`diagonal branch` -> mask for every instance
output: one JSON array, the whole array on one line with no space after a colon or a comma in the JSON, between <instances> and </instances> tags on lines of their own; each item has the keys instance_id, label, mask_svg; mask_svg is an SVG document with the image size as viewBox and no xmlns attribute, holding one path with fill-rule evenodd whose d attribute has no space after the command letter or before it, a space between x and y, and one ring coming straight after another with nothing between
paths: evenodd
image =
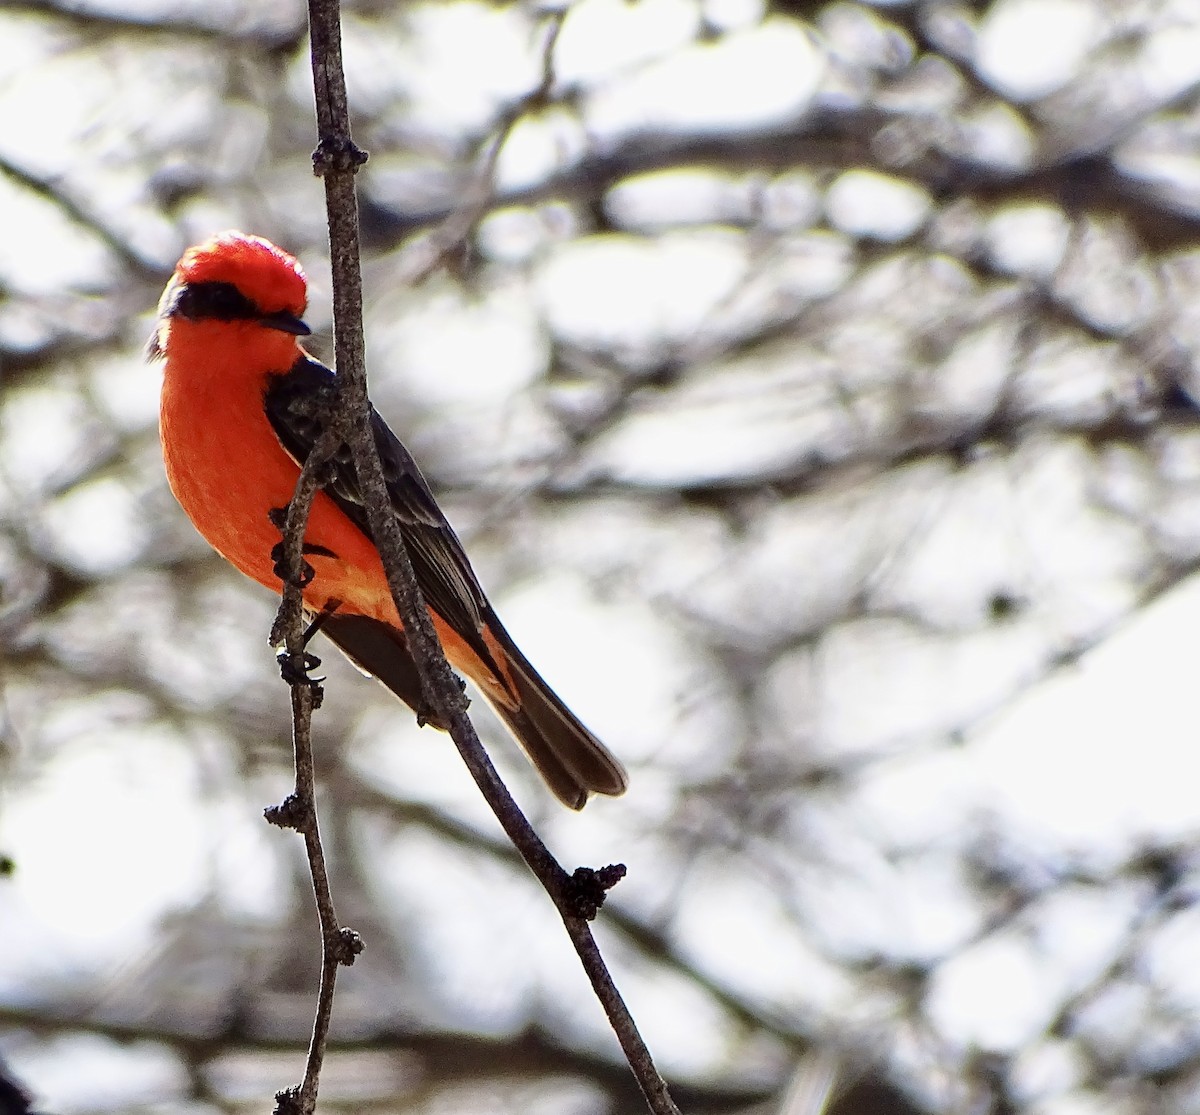
<instances>
[{"instance_id":1,"label":"diagonal branch","mask_svg":"<svg viewBox=\"0 0 1200 1115\"><path fill-rule=\"evenodd\" d=\"M335 353L340 387L338 403L339 415L368 511L369 523L429 704L449 726L452 740L503 828L552 899L650 1107L658 1115L678 1115L678 1111L604 963L587 924L602 904L606 891L623 876L625 868L581 869L569 877L528 823L496 772L466 714L466 700L437 639L391 506L379 458L370 428L361 315L362 300L355 173L368 156L355 146L351 134L341 53L339 0L310 0L313 66L319 141L314 157L315 172L324 177L332 263Z\"/></svg>"}]
</instances>

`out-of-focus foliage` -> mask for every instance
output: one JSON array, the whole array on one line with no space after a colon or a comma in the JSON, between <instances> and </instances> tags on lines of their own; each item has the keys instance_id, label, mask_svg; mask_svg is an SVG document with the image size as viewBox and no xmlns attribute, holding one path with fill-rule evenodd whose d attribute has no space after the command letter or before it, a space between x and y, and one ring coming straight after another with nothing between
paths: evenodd
<instances>
[{"instance_id":1,"label":"out-of-focus foliage","mask_svg":"<svg viewBox=\"0 0 1200 1115\"><path fill-rule=\"evenodd\" d=\"M1195 570L1200 549L1200 254L1200 14L1189 0L767 3L757 0L581 0L563 7L360 0L345 10L345 46L357 140L372 153L361 182L370 370L376 404L419 456L509 625L547 675L631 766L631 793L571 816L555 807L482 709L499 761L564 861L630 865L598 927L617 977L687 1112L1178 1114L1200 1111L1197 867ZM229 225L271 236L302 257L313 280L312 324L329 327L322 196L309 168L313 129L303 10L294 3L2 3L0 14L0 854L0 1054L49 1111L258 1111L298 1075L315 993L317 931L295 842L258 819L289 783L288 703L265 641L273 603L206 551L165 491L154 425L158 371L140 360L156 297L182 247ZM640 1103L549 907L503 843L447 743L333 660L318 722L324 817L340 913L369 943L341 987L323 1099L332 1111L636 1112Z\"/></svg>"}]
</instances>

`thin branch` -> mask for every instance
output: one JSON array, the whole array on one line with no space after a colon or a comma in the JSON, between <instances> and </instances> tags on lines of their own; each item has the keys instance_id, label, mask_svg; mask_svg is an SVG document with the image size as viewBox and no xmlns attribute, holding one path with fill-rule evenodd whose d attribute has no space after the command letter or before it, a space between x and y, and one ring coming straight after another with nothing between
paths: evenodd
<instances>
[{"instance_id":1,"label":"thin branch","mask_svg":"<svg viewBox=\"0 0 1200 1115\"><path fill-rule=\"evenodd\" d=\"M538 85L505 109L481 145L482 155L478 154L472 182L459 192L461 200L423 236L412 240L403 248L396 280L403 286L419 286L434 272L444 266L451 255L461 248L495 206L495 173L500 154L515 127L526 113L549 103L555 80L554 53L568 10L564 8L545 16L545 37L541 48L542 72Z\"/></svg>"},{"instance_id":2,"label":"thin branch","mask_svg":"<svg viewBox=\"0 0 1200 1115\"><path fill-rule=\"evenodd\" d=\"M16 185L42 198L55 206L71 221L96 237L138 278L160 282L161 274L153 263L139 255L126 239L89 211L86 206L73 197L62 176L40 176L5 158L0 158L0 173Z\"/></svg>"},{"instance_id":3,"label":"thin branch","mask_svg":"<svg viewBox=\"0 0 1200 1115\"><path fill-rule=\"evenodd\" d=\"M800 1025L800 1019L783 1011L773 1011L740 998L735 989L686 956L673 943L668 933L615 903L605 903L605 922L620 932L630 947L637 950L644 959L664 967L700 988L740 1026L763 1031L788 1046L798 1057L812 1051L811 1033ZM399 825L415 825L461 848L483 853L508 866L519 864L518 856L510 844L482 833L448 813L427 804L401 800L342 767L336 796Z\"/></svg>"},{"instance_id":4,"label":"thin branch","mask_svg":"<svg viewBox=\"0 0 1200 1115\"><path fill-rule=\"evenodd\" d=\"M266 52L290 55L299 47L304 26L293 23L281 26L277 18L257 23L251 15L238 26L214 12L212 22L187 17L176 7L159 9L141 16L132 8L125 12L118 10L107 11L96 5L67 2L57 3L50 0L0 0L0 11L54 18L56 22L72 28L94 40L101 34L152 37L170 35L184 41L230 45L255 45Z\"/></svg>"},{"instance_id":5,"label":"thin branch","mask_svg":"<svg viewBox=\"0 0 1200 1115\"><path fill-rule=\"evenodd\" d=\"M289 507L276 516L283 538L276 552L276 564L284 587L280 607L271 632L272 645L282 645L280 657L283 673L291 688L295 782L293 792L279 805L264 811L268 822L300 832L304 839L321 931L322 955L318 1000L302 1084L277 1093L277 1115L310 1115L314 1110L329 1033L338 967L351 964L364 946L356 931L341 926L333 902L315 802L315 776L311 734L312 714L321 702L322 692L318 682L310 678L307 671L318 663L307 654L302 591L312 572L303 559L303 540L312 502L321 484L321 472L340 441L340 428L332 421L304 463Z\"/></svg>"},{"instance_id":6,"label":"thin branch","mask_svg":"<svg viewBox=\"0 0 1200 1115\"><path fill-rule=\"evenodd\" d=\"M562 201L584 204L603 195L620 182L656 172L710 165L723 174L746 172L777 174L804 168L830 176L839 171L879 165L878 140L891 127L924 126L909 113L885 108L816 104L799 119L774 127L738 133L638 131L610 146L595 149L535 182L494 192L480 218L496 210ZM1046 158L1029 166L1002 166L931 146L895 170L945 203L965 198L982 207L1026 201L1061 206L1065 197L1076 207L1121 217L1149 250L1167 252L1195 242L1198 220L1192 211L1178 204L1167 191L1120 168L1111 150ZM374 216L384 236L397 241L454 217L459 208L456 189L454 199L406 207L401 214L384 209Z\"/></svg>"},{"instance_id":7,"label":"thin branch","mask_svg":"<svg viewBox=\"0 0 1200 1115\"><path fill-rule=\"evenodd\" d=\"M628 1009L611 979L586 922L597 913L607 890L624 875L624 868L581 869L569 877L534 831L496 773L466 713L466 698L446 659L423 600L390 501L374 439L370 429L361 315L362 300L355 173L367 157L352 140L341 54L339 0L310 0L313 66L319 137L313 168L325 179L333 286L335 351L339 380L339 414L368 513L369 525L429 703L447 725L458 751L503 828L553 901L654 1115L679 1115ZM553 79L548 63L542 82Z\"/></svg>"},{"instance_id":8,"label":"thin branch","mask_svg":"<svg viewBox=\"0 0 1200 1115\"><path fill-rule=\"evenodd\" d=\"M284 646L280 656L283 673L291 688L296 788L282 804L265 812L269 822L298 830L304 838L321 931L321 972L317 1004L302 1084L277 1092L275 1115L313 1115L329 1035L338 967L351 964L365 946L356 931L340 925L332 899L315 801L315 777L311 738L312 715L322 699L321 687L307 672L318 662L307 654L302 591L313 573L304 560L304 531L326 462L346 439L345 416L366 411L365 403L355 410L340 406L338 413L324 416L325 429L304 464L289 508L277 512L282 539L274 557L283 588L281 605L271 632L272 644ZM366 156L353 147L347 127L344 147L337 146L333 121L348 118L342 69L337 5L322 5L313 0L309 15L319 140L314 160L315 171L325 174L330 230L355 228L353 173ZM361 380L361 292L358 286L335 285L334 295L338 364L354 365L347 348L357 346Z\"/></svg>"}]
</instances>

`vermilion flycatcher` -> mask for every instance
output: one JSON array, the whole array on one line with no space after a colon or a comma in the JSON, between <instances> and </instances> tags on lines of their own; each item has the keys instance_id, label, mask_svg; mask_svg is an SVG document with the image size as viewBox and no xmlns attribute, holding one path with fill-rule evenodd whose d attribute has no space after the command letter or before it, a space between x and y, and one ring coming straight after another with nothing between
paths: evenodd
<instances>
[{"instance_id":1,"label":"vermilion flycatcher","mask_svg":"<svg viewBox=\"0 0 1200 1115\"><path fill-rule=\"evenodd\" d=\"M174 494L202 536L237 569L276 592L282 590L272 554L281 540L271 514L289 505L302 464L323 430L306 398L337 388L337 374L308 355L297 340L311 332L302 320L307 300L305 276L295 258L263 239L229 231L185 252L162 296L151 354L165 359L159 423L167 476ZM407 450L372 409L371 420L395 516L439 638L451 664L476 684L514 735L552 791L568 806L581 809L591 792L612 795L623 793L628 782L621 764L554 694L514 644L490 605L460 543ZM347 452L334 456L331 481L315 496L305 536L304 555L314 574L302 593L309 612L327 614L321 630L355 663L416 710L425 709L419 679L371 532L358 481Z\"/></svg>"}]
</instances>

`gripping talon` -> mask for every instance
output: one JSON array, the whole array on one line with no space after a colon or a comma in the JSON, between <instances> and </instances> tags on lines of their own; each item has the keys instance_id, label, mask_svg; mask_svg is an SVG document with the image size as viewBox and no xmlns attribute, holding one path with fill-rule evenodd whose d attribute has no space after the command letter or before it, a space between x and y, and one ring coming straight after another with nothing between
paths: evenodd
<instances>
[{"instance_id":1,"label":"gripping talon","mask_svg":"<svg viewBox=\"0 0 1200 1115\"><path fill-rule=\"evenodd\" d=\"M319 687L326 677L313 678L309 672L321 665L321 658L306 652L302 656L301 664L297 665L287 650L281 648L277 654L277 661L279 665L282 678L290 685L307 685Z\"/></svg>"},{"instance_id":2,"label":"gripping talon","mask_svg":"<svg viewBox=\"0 0 1200 1115\"><path fill-rule=\"evenodd\" d=\"M275 576L282 582L289 583L291 578L284 545L281 541L273 546L270 555ZM297 585L301 588L307 587L315 577L315 570L309 562L302 560Z\"/></svg>"}]
</instances>

